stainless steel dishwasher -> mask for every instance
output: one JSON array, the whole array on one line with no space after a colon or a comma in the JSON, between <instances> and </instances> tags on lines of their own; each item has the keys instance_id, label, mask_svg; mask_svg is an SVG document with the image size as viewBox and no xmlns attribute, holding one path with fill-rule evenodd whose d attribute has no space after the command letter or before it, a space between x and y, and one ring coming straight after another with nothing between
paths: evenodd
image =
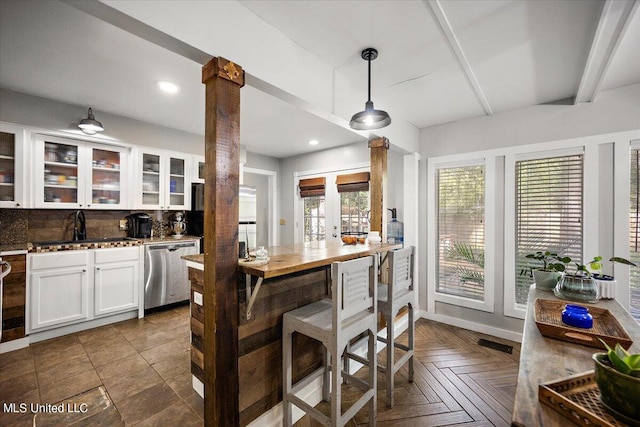
<instances>
[{"instance_id":1,"label":"stainless steel dishwasher","mask_svg":"<svg viewBox=\"0 0 640 427\"><path fill-rule=\"evenodd\" d=\"M187 300L190 298L190 287L188 279L188 272L185 262L181 256L199 253L197 241L187 241L185 242L172 242L145 244L145 299L144 304L145 310Z\"/></svg>"}]
</instances>

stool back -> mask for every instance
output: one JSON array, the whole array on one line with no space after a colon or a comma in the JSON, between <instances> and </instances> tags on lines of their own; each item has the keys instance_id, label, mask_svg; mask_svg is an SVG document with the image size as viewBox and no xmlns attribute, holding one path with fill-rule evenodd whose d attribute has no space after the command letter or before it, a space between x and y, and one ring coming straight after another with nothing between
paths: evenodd
<instances>
[{"instance_id":1,"label":"stool back","mask_svg":"<svg viewBox=\"0 0 640 427\"><path fill-rule=\"evenodd\" d=\"M373 256L366 257L342 262L334 262L332 265L332 298L334 301L334 319L338 324L347 319L364 311L375 312L377 296L377 257Z\"/></svg>"},{"instance_id":2,"label":"stool back","mask_svg":"<svg viewBox=\"0 0 640 427\"><path fill-rule=\"evenodd\" d=\"M389 252L389 289L388 287L389 296L397 297L399 294L403 294L414 289L413 281L414 271L414 247L411 246L406 248L396 250Z\"/></svg>"}]
</instances>

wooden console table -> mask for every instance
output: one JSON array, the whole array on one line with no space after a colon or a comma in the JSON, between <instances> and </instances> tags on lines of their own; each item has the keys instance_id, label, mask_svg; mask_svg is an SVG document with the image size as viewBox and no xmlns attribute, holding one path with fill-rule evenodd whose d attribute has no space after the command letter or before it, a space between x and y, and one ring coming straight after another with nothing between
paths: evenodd
<instances>
[{"instance_id":1,"label":"wooden console table","mask_svg":"<svg viewBox=\"0 0 640 427\"><path fill-rule=\"evenodd\" d=\"M595 348L571 343L542 336L536 326L534 315L535 310L534 303L537 298L545 299L558 300L552 292L537 290L533 284L529 292L527 311L525 320L516 393L512 419L512 426L526 426L530 427L563 425L572 424L569 420L543 404L538 399L538 386L539 384L595 369L592 354L603 351ZM624 328L634 342L629 351L634 352L640 352L640 326L622 306L615 300L601 300L596 304L582 304L609 310Z\"/></svg>"}]
</instances>

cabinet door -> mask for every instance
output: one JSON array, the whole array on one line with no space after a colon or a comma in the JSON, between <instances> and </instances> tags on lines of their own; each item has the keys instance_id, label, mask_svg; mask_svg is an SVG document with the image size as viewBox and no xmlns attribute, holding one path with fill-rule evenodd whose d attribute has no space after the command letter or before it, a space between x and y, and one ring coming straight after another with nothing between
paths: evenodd
<instances>
[{"instance_id":1,"label":"cabinet door","mask_svg":"<svg viewBox=\"0 0 640 427\"><path fill-rule=\"evenodd\" d=\"M189 203L188 199L190 192L190 181L187 176L188 166L186 157L172 153L168 157L168 182L165 203L162 209L169 210L186 210Z\"/></svg>"},{"instance_id":2,"label":"cabinet door","mask_svg":"<svg viewBox=\"0 0 640 427\"><path fill-rule=\"evenodd\" d=\"M25 191L26 187L25 183L28 175L26 168L25 137L25 129L4 123L0 123L0 208L18 208L25 207Z\"/></svg>"},{"instance_id":3,"label":"cabinet door","mask_svg":"<svg viewBox=\"0 0 640 427\"><path fill-rule=\"evenodd\" d=\"M37 135L36 140L34 157L35 193L35 206L42 208L68 208L73 209L86 207L85 194L86 168L86 152L80 149L83 143L73 140L43 135Z\"/></svg>"},{"instance_id":4,"label":"cabinet door","mask_svg":"<svg viewBox=\"0 0 640 427\"><path fill-rule=\"evenodd\" d=\"M126 261L117 263L101 264L95 266L94 285L95 289L94 300L94 312L95 316L105 315L127 310L138 309L138 298L139 290L138 286L140 270L140 261Z\"/></svg>"},{"instance_id":5,"label":"cabinet door","mask_svg":"<svg viewBox=\"0 0 640 427\"><path fill-rule=\"evenodd\" d=\"M88 319L88 276L85 267L64 267L30 272L29 299L28 304L30 313L29 317L30 321L29 328L30 332L55 326L83 321Z\"/></svg>"},{"instance_id":6,"label":"cabinet door","mask_svg":"<svg viewBox=\"0 0 640 427\"><path fill-rule=\"evenodd\" d=\"M138 176L136 188L137 193L136 198L136 206L140 209L152 209L154 210L161 209L164 202L163 191L164 193L165 180L161 179L161 175L162 158L160 152L150 152L140 150L137 154L137 162L136 172Z\"/></svg>"},{"instance_id":7,"label":"cabinet door","mask_svg":"<svg viewBox=\"0 0 640 427\"><path fill-rule=\"evenodd\" d=\"M115 147L89 146L91 160L90 177L88 181L90 184L89 192L86 196L89 201L88 207L103 209L123 209L127 207L126 190L126 169L124 168L127 154L125 150L116 149Z\"/></svg>"},{"instance_id":8,"label":"cabinet door","mask_svg":"<svg viewBox=\"0 0 640 427\"><path fill-rule=\"evenodd\" d=\"M204 176L205 160L204 156L194 156L193 164L192 183L204 183L205 181Z\"/></svg>"}]
</instances>

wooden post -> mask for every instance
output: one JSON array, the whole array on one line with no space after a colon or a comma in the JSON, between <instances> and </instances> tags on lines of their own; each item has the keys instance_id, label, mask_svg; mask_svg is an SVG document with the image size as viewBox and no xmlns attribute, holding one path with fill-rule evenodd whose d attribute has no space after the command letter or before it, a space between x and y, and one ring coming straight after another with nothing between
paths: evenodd
<instances>
[{"instance_id":1,"label":"wooden post","mask_svg":"<svg viewBox=\"0 0 640 427\"><path fill-rule=\"evenodd\" d=\"M237 266L238 260L239 172L240 89L244 84L244 73L241 67L221 57L217 57L205 64L202 70L202 82L206 85L205 135L204 252L204 304L205 310L204 343L205 397L204 420L206 426L239 426L238 341L238 293Z\"/></svg>"},{"instance_id":2,"label":"wooden post","mask_svg":"<svg viewBox=\"0 0 640 427\"><path fill-rule=\"evenodd\" d=\"M386 226L386 208L387 174L387 157L389 146L389 142L387 138L382 137L369 141L370 155L370 170L371 174L370 189L370 200L371 204L370 221L370 231L379 231L384 243L387 239Z\"/></svg>"}]
</instances>

